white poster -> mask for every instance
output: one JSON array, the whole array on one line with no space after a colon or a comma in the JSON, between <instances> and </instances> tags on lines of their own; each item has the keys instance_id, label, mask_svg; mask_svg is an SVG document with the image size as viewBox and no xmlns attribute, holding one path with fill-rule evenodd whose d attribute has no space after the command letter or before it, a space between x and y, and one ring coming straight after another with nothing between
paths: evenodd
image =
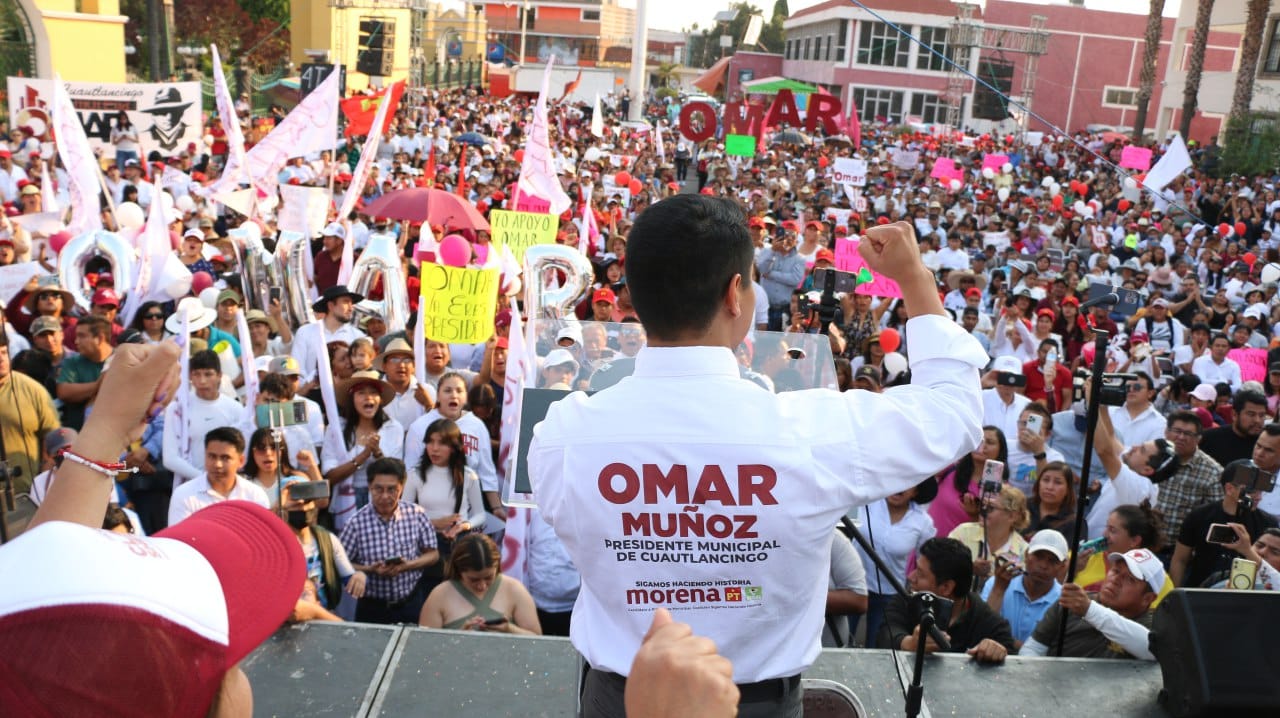
<instances>
[{"instance_id":1,"label":"white poster","mask_svg":"<svg viewBox=\"0 0 1280 718\"><path fill-rule=\"evenodd\" d=\"M192 82L123 84L116 83L65 82L65 86L92 148L112 157L110 133L121 113L126 113L130 121L137 129L143 157L153 149L166 157L177 155L191 143L200 144L203 133L200 83ZM10 76L7 80L9 114L12 126L29 127L42 142L49 140L53 81Z\"/></svg>"},{"instance_id":2,"label":"white poster","mask_svg":"<svg viewBox=\"0 0 1280 718\"><path fill-rule=\"evenodd\" d=\"M282 230L298 232L309 238L314 237L325 227L331 198L326 187L310 187L282 185L279 187L282 198L282 203L278 211L277 227Z\"/></svg>"},{"instance_id":3,"label":"white poster","mask_svg":"<svg viewBox=\"0 0 1280 718\"><path fill-rule=\"evenodd\" d=\"M833 207L826 208L825 216L837 225L848 229L848 220L853 210Z\"/></svg>"},{"instance_id":4,"label":"white poster","mask_svg":"<svg viewBox=\"0 0 1280 718\"><path fill-rule=\"evenodd\" d=\"M913 170L917 167L920 160L919 151L910 151L899 149L891 150L893 165L901 169Z\"/></svg>"},{"instance_id":5,"label":"white poster","mask_svg":"<svg viewBox=\"0 0 1280 718\"><path fill-rule=\"evenodd\" d=\"M842 157L835 159L833 166L833 181L838 184L850 184L861 187L866 185L868 163L864 159Z\"/></svg>"}]
</instances>

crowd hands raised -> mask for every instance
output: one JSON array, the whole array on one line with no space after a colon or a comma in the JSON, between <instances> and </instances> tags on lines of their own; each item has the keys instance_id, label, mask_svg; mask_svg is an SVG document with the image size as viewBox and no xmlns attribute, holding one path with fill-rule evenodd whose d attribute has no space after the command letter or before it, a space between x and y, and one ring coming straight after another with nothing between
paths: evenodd
<instances>
[{"instance_id":1,"label":"crowd hands raised","mask_svg":"<svg viewBox=\"0 0 1280 718\"><path fill-rule=\"evenodd\" d=\"M756 249L753 330L811 334L827 328L840 391L882 391L909 382L903 300L841 292L829 322L819 320L813 271L836 266L837 242L862 238L861 255L873 271L897 280L904 295L926 294L991 353L984 382L984 439L974 452L917 489L853 511L902 580L956 601L947 630L953 649L990 663L1051 645L1059 611L1069 612L1068 655L1151 658L1138 634L1171 585L1220 585L1234 556L1256 561L1259 588L1280 587L1279 496L1234 484L1224 466L1247 459L1268 475L1280 467L1280 348L1276 336L1280 214L1274 177L1214 177L1202 163L1159 193L1135 192L1106 158L1114 148L1086 132L1027 145L1022 137L979 137L971 145L867 124L859 154L870 160L863 211L825 174L832 161L853 151L839 144L773 145L751 158L729 157L715 140L692 144L670 126L675 112L663 113L665 145L621 125L610 107L605 137L590 134L586 109L565 102L552 107L553 166L575 206L559 218L555 242L584 248L596 266L591 291L574 312L583 322L539 339L553 348L538 371L540 386L587 388L594 371L636 354L645 340L626 286L626 235L637 214L664 197L692 191L734 199L742 208ZM163 184L136 161L105 169L114 201L163 202L175 253L194 274L192 297L142 304L127 327L120 315L128 289L95 264L87 310L52 272L61 237L0 218L0 267L35 260L43 269L5 304L5 346L0 349L0 422L18 493L48 504L67 465L60 452L103 430L129 469L109 491L116 530L154 534L217 502L242 499L280 512L307 557L307 576L291 613L295 620L348 618L507 633L565 633L579 579L534 518L527 586L501 576L502 488L498 464L510 318L519 283L505 276L491 340L472 346L428 340L417 357L410 332L389 332L385 316L356 309L363 297L336 282L343 243L350 236L359 255L372 232L390 232L404 251L426 232L464 236L478 264L490 233L470 227L389 222L360 211L383 194L418 185L460 193L481 212L510 207L531 107L525 99L500 100L472 91L407 93L351 217L335 217L312 242L317 325L292 326L281 302L250 308L227 230L253 221L270 249L278 232L270 210L250 221L199 193L225 161L218 144L156 159L172 170ZM861 620L833 631L829 640L908 649L920 639L910 615L865 555L833 550L829 603L836 625L860 608ZM106 376L139 357L176 356L175 336L190 356L186 395L121 432ZM1110 332L1106 371L1127 373L1122 405L1104 407L1095 456L1083 457L1083 401L1072 377L1091 363L1094 328ZM340 203L358 155L349 149L289 161L279 183L330 188ZM247 351L258 375L257 403L302 401L307 421L272 432L246 418L240 357ZM38 176L45 170L62 186L65 172L0 152L0 180L11 178L10 214L39 213ZM1080 555L1076 583L1064 585L1080 470L1093 461L1085 539L1105 539ZM1133 316L1078 309L1093 283L1134 289L1143 305ZM738 352L744 374L762 374L779 391L786 347L747 343ZM660 613L636 665L694 640ZM958 192L935 184L925 170L938 154L955 155L973 176ZM978 173L983 152L1014 152L1022 161L1008 172ZM328 480L332 494L293 499L291 486ZM404 254L410 304L416 304L417 258ZM1235 541L1205 541L1213 523L1231 524ZM881 239L891 229L917 243L908 254ZM333 380L338 415L324 411L321 384ZM102 525L99 509L79 508L76 523ZM456 141L466 131L487 138L477 149ZM918 255L928 271L902 275ZM990 465L999 486L983 485ZM690 653L715 655L699 642Z\"/></svg>"}]
</instances>

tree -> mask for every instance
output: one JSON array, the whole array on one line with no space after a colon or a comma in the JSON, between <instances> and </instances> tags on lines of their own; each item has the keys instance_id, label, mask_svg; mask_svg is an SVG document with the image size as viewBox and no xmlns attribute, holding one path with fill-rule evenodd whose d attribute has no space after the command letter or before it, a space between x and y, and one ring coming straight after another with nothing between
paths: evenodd
<instances>
[{"instance_id":1,"label":"tree","mask_svg":"<svg viewBox=\"0 0 1280 718\"><path fill-rule=\"evenodd\" d=\"M1211 15L1214 7L1214 0L1197 0L1197 13L1194 26L1192 46L1188 58L1189 63L1184 86L1184 95L1179 133L1185 140L1189 139L1191 122L1198 107L1198 94L1203 72L1204 58L1210 26Z\"/></svg>"},{"instance_id":2,"label":"tree","mask_svg":"<svg viewBox=\"0 0 1280 718\"><path fill-rule=\"evenodd\" d=\"M1228 125L1228 143L1245 138L1250 130L1246 119L1249 115L1253 97L1255 78L1270 0L1248 0L1246 24L1243 34L1239 67L1237 73Z\"/></svg>"},{"instance_id":3,"label":"tree","mask_svg":"<svg viewBox=\"0 0 1280 718\"><path fill-rule=\"evenodd\" d=\"M1145 46L1139 88L1137 95L1137 109L1132 136L1135 143L1141 143L1155 81L1156 64L1160 41L1162 36L1164 0L1150 0L1149 11L1144 40Z\"/></svg>"},{"instance_id":4,"label":"tree","mask_svg":"<svg viewBox=\"0 0 1280 718\"><path fill-rule=\"evenodd\" d=\"M775 20L781 18L781 20L785 20L790 14L787 0L776 0L774 4L771 20Z\"/></svg>"}]
</instances>

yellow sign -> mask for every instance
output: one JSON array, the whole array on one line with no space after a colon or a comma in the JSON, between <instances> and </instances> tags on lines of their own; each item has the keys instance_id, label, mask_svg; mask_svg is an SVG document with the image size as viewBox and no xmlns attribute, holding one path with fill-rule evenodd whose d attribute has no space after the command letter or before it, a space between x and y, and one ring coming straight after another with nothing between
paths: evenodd
<instances>
[{"instance_id":1,"label":"yellow sign","mask_svg":"<svg viewBox=\"0 0 1280 718\"><path fill-rule=\"evenodd\" d=\"M472 344L484 342L493 334L500 272L496 269L475 269L450 267L432 263L423 263L421 267L421 299L419 308L426 337L432 340L451 343Z\"/></svg>"},{"instance_id":2,"label":"yellow sign","mask_svg":"<svg viewBox=\"0 0 1280 718\"><path fill-rule=\"evenodd\" d=\"M500 245L504 244L510 248L518 263L523 267L524 251L531 246L554 243L559 224L559 217L548 214L502 210L495 210L490 211L491 238L494 244Z\"/></svg>"}]
</instances>

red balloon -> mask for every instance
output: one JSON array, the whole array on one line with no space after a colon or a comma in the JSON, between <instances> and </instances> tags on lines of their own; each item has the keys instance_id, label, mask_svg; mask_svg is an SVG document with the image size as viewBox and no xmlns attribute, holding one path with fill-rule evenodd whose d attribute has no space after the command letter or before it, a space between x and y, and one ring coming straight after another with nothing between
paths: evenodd
<instances>
[{"instance_id":1,"label":"red balloon","mask_svg":"<svg viewBox=\"0 0 1280 718\"><path fill-rule=\"evenodd\" d=\"M1247 226L1242 222L1238 222L1234 225L1234 229L1237 236L1243 237L1247 231Z\"/></svg>"},{"instance_id":2,"label":"red balloon","mask_svg":"<svg viewBox=\"0 0 1280 718\"><path fill-rule=\"evenodd\" d=\"M828 158L825 155L818 158L818 166L824 169L828 166L829 162Z\"/></svg>"},{"instance_id":3,"label":"red balloon","mask_svg":"<svg viewBox=\"0 0 1280 718\"><path fill-rule=\"evenodd\" d=\"M632 194L634 195L639 193L643 187L643 184L640 180L632 178L629 184L629 188Z\"/></svg>"},{"instance_id":4,"label":"red balloon","mask_svg":"<svg viewBox=\"0 0 1280 718\"><path fill-rule=\"evenodd\" d=\"M513 157L517 163L522 163L524 158L524 149L519 149L514 152Z\"/></svg>"},{"instance_id":5,"label":"red balloon","mask_svg":"<svg viewBox=\"0 0 1280 718\"><path fill-rule=\"evenodd\" d=\"M1248 252L1243 255L1243 260L1252 268L1257 259L1256 255L1252 252Z\"/></svg>"},{"instance_id":6,"label":"red balloon","mask_svg":"<svg viewBox=\"0 0 1280 718\"><path fill-rule=\"evenodd\" d=\"M887 328L880 331L880 346L885 353L894 352L900 345L901 341L901 337L898 331L892 328Z\"/></svg>"},{"instance_id":7,"label":"red balloon","mask_svg":"<svg viewBox=\"0 0 1280 718\"><path fill-rule=\"evenodd\" d=\"M1063 196L1059 194L1054 196L1051 201L1052 205L1055 209L1061 209L1064 201Z\"/></svg>"},{"instance_id":8,"label":"red balloon","mask_svg":"<svg viewBox=\"0 0 1280 718\"><path fill-rule=\"evenodd\" d=\"M622 171L615 174L614 180L615 185L620 187L629 186L632 178L628 172Z\"/></svg>"},{"instance_id":9,"label":"red balloon","mask_svg":"<svg viewBox=\"0 0 1280 718\"><path fill-rule=\"evenodd\" d=\"M1123 199L1118 202L1117 207L1120 212L1126 212L1131 206L1131 202L1128 200L1123 200Z\"/></svg>"},{"instance_id":10,"label":"red balloon","mask_svg":"<svg viewBox=\"0 0 1280 718\"><path fill-rule=\"evenodd\" d=\"M1229 235L1232 231L1232 227L1226 223L1221 223L1218 228L1220 236L1225 237Z\"/></svg>"},{"instance_id":11,"label":"red balloon","mask_svg":"<svg viewBox=\"0 0 1280 718\"><path fill-rule=\"evenodd\" d=\"M193 295L197 295L204 290L212 286L214 281L212 276L206 271L196 271L192 276L191 291Z\"/></svg>"}]
</instances>

